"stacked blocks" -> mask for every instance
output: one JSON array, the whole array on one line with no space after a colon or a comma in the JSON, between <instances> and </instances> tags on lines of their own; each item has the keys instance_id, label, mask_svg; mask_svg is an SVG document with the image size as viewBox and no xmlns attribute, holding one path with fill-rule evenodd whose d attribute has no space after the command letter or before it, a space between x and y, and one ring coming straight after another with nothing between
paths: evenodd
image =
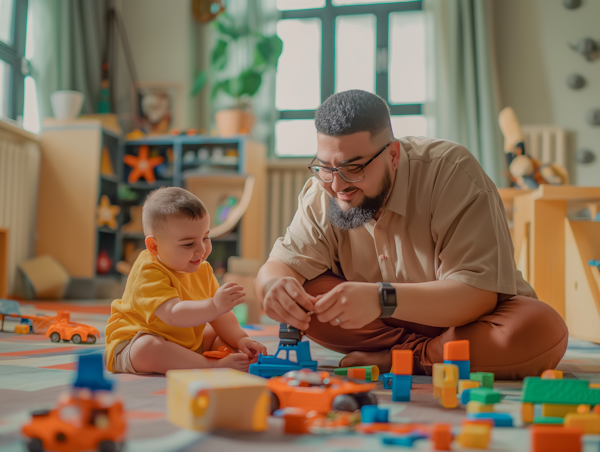
<instances>
[{"instance_id":1,"label":"stacked blocks","mask_svg":"<svg viewBox=\"0 0 600 452\"><path fill-rule=\"evenodd\" d=\"M434 396L440 399L442 406L446 408L456 408L458 403L456 395L458 382L458 367L453 364L449 364L435 363L433 366L433 374Z\"/></svg>"},{"instance_id":2,"label":"stacked blocks","mask_svg":"<svg viewBox=\"0 0 600 452\"><path fill-rule=\"evenodd\" d=\"M413 350L393 350L392 353L393 374L392 383L392 401L397 402L406 402L410 401L410 393L412 385L413 357Z\"/></svg>"},{"instance_id":3,"label":"stacked blocks","mask_svg":"<svg viewBox=\"0 0 600 452\"><path fill-rule=\"evenodd\" d=\"M460 340L458 341L451 341L444 344L443 349L443 359L445 364L452 364L457 365L459 372L459 378L464 380L469 379L470 369L470 363L469 340Z\"/></svg>"},{"instance_id":4,"label":"stacked blocks","mask_svg":"<svg viewBox=\"0 0 600 452\"><path fill-rule=\"evenodd\" d=\"M485 387L488 388L493 389L494 379L494 373L478 372L470 372L470 379L474 381L478 381L481 387Z\"/></svg>"},{"instance_id":5,"label":"stacked blocks","mask_svg":"<svg viewBox=\"0 0 600 452\"><path fill-rule=\"evenodd\" d=\"M507 413L471 413L467 415L467 420L492 420L495 427L513 427L513 420L511 415Z\"/></svg>"},{"instance_id":6,"label":"stacked blocks","mask_svg":"<svg viewBox=\"0 0 600 452\"><path fill-rule=\"evenodd\" d=\"M490 413L494 411L494 404L500 402L501 398L501 394L489 388L483 387L479 388L468 389L467 413ZM461 401L465 400L465 398L461 397Z\"/></svg>"},{"instance_id":7,"label":"stacked blocks","mask_svg":"<svg viewBox=\"0 0 600 452\"><path fill-rule=\"evenodd\" d=\"M458 394L460 395L466 390L480 387L480 385L478 381L468 380L459 380L458 385Z\"/></svg>"},{"instance_id":8,"label":"stacked blocks","mask_svg":"<svg viewBox=\"0 0 600 452\"><path fill-rule=\"evenodd\" d=\"M389 423L389 410L380 408L376 405L364 405L361 409L361 423Z\"/></svg>"},{"instance_id":9,"label":"stacked blocks","mask_svg":"<svg viewBox=\"0 0 600 452\"><path fill-rule=\"evenodd\" d=\"M363 369L366 375L362 379L370 382L373 381L377 381L379 377L379 368L375 365L369 366L361 366L342 368L336 368L334 371L334 375L339 376L345 376L349 378L358 378L356 377L352 377L348 374L358 371L360 375L361 373L359 369Z\"/></svg>"}]
</instances>

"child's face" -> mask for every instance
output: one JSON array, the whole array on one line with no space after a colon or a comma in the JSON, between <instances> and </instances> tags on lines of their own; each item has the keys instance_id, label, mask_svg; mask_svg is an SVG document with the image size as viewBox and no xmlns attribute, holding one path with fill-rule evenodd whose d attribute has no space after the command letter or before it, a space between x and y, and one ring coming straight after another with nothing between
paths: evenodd
<instances>
[{"instance_id":1,"label":"child's face","mask_svg":"<svg viewBox=\"0 0 600 452\"><path fill-rule=\"evenodd\" d=\"M212 244L209 237L210 217L207 213L203 218L195 220L183 217L172 217L159 229L154 237L154 247L147 237L146 242L149 251L154 255L158 255L162 263L174 271L193 272L197 271L201 263L205 261L212 251Z\"/></svg>"}]
</instances>

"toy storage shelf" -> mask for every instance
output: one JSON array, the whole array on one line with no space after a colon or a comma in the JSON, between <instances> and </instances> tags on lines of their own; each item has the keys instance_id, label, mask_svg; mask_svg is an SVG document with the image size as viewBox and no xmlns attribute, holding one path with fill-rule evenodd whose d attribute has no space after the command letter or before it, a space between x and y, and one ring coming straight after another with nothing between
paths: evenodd
<instances>
[{"instance_id":1,"label":"toy storage shelf","mask_svg":"<svg viewBox=\"0 0 600 452\"><path fill-rule=\"evenodd\" d=\"M213 240L213 251L208 260L219 276L226 271L227 259L233 255L263 260L265 235L266 191L266 150L264 145L242 136L229 138L195 135L191 136L153 136L126 141L122 149L121 164L121 178L118 191L125 190L135 193L136 200L119 200L123 216L122 226L132 221L132 210L139 209L150 190L164 186L175 186L186 188L186 179L191 176L250 175L254 177L254 186L250 203L240 223L228 233ZM146 147L150 157L163 157L163 163L155 168L156 181L150 183L141 178L135 182L129 180L132 168L123 162L125 155L138 156L142 147ZM128 232L120 231L121 251L120 259L127 260L128 254L136 248L142 248L144 238L139 221L137 225L128 225ZM211 220L215 218L215 212L211 212Z\"/></svg>"}]
</instances>

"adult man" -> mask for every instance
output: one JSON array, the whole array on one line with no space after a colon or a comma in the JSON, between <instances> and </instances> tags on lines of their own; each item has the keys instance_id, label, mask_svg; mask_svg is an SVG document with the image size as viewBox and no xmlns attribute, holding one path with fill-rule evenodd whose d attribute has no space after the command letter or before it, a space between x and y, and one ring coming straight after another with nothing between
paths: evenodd
<instances>
[{"instance_id":1,"label":"adult man","mask_svg":"<svg viewBox=\"0 0 600 452\"><path fill-rule=\"evenodd\" d=\"M391 349L414 349L414 373L431 374L433 363L442 361L443 344L451 340L470 339L472 370L494 372L499 379L515 379L537 374L556 366L566 351L568 335L565 323L552 308L536 299L535 293L516 268L506 216L496 188L473 156L464 147L449 141L410 137L394 140L388 108L382 99L365 91L353 90L332 95L316 112L318 150L311 166L313 175L300 194L298 210L284 238L279 238L257 278L257 293L269 317L304 330L309 337L328 348L347 354L340 364L344 366L377 364L383 372L391 367Z\"/></svg>"}]
</instances>

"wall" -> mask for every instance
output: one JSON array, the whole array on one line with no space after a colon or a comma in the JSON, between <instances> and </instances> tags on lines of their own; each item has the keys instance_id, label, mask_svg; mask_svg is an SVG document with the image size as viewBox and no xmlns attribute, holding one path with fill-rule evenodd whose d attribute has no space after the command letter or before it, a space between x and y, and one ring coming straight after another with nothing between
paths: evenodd
<instances>
[{"instance_id":1,"label":"wall","mask_svg":"<svg viewBox=\"0 0 600 452\"><path fill-rule=\"evenodd\" d=\"M577 43L581 38L590 37L600 43L600 27L597 22L600 17L600 0L584 0L578 9L570 10L564 8L562 0L494 0L493 5L494 28L501 98L501 107L512 106L522 124L555 124L565 127L569 132L569 169L573 184L595 186L600 185L600 126L590 126L584 118L591 108L600 108L600 59L590 62L569 48L568 43ZM587 79L587 85L581 90L571 90L566 83L567 77L573 73L579 73ZM573 153L578 149L590 149L595 155L595 162L588 164L576 164Z\"/></svg>"}]
</instances>

